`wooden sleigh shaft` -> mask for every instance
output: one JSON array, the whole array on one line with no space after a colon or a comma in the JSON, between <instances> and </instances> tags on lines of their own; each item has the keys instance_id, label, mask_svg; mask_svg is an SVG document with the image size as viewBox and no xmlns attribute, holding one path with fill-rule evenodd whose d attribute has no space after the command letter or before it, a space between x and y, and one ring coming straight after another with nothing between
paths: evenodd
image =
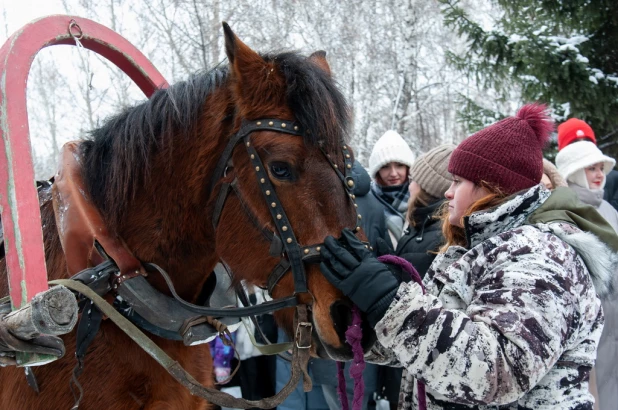
<instances>
[{"instance_id":1,"label":"wooden sleigh shaft","mask_svg":"<svg viewBox=\"0 0 618 410\"><path fill-rule=\"evenodd\" d=\"M31 64L39 50L46 47L61 44L75 44L74 35L79 36L82 45L106 58L123 70L133 80L148 97L158 89L168 87L167 82L142 53L121 36L107 28L93 21L78 17L57 15L43 18L26 25L11 36L0 50L0 135L2 139L0 146L0 208L4 229L7 267L12 305L17 308L22 306L36 294L47 289L47 281L38 198L36 192L30 142L26 101L26 84ZM71 20L77 23L70 28Z\"/></svg>"},{"instance_id":2,"label":"wooden sleigh shaft","mask_svg":"<svg viewBox=\"0 0 618 410\"><path fill-rule=\"evenodd\" d=\"M75 296L72 292L65 287L61 286L56 286L38 294L27 304L19 309L7 314L2 319L9 331L17 337L24 340L28 340L43 335L62 335L71 331L76 323L78 316L78 308Z\"/></svg>"},{"instance_id":3,"label":"wooden sleigh shaft","mask_svg":"<svg viewBox=\"0 0 618 410\"><path fill-rule=\"evenodd\" d=\"M14 309L22 308L39 293L48 289L39 204L35 182L29 133L26 97L26 85L31 65L37 53L45 47L62 44L76 45L75 37L79 38L82 45L106 58L123 70L149 98L157 89L167 87L168 83L143 54L124 38L111 30L91 20L70 16L55 15L33 21L15 32L0 49L0 136L2 140L0 144L0 213L3 226L5 253L11 303ZM21 363L28 364L28 357L22 357ZM14 318L22 317L20 312Z\"/></svg>"}]
</instances>

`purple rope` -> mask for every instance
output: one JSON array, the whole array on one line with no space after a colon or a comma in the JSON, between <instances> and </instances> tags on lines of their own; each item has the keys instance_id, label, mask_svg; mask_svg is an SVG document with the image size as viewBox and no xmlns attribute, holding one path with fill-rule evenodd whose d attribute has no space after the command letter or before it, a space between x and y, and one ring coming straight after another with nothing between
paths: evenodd
<instances>
[{"instance_id":1,"label":"purple rope","mask_svg":"<svg viewBox=\"0 0 618 410\"><path fill-rule=\"evenodd\" d=\"M342 410L349 410L349 404L347 399L346 388L346 383L344 373L344 369L345 365L344 362L339 362L338 360L337 365L338 375L337 373L338 381L338 395Z\"/></svg>"},{"instance_id":2,"label":"purple rope","mask_svg":"<svg viewBox=\"0 0 618 410\"><path fill-rule=\"evenodd\" d=\"M422 289L424 295L425 293L425 289L420 275L413 265L408 261L403 258L393 255L383 255L379 257L378 256L378 260L383 263L399 266L410 275L411 279L415 282L419 284Z\"/></svg>"},{"instance_id":3,"label":"purple rope","mask_svg":"<svg viewBox=\"0 0 618 410\"><path fill-rule=\"evenodd\" d=\"M399 266L410 275L411 279L415 282L419 284L424 294L426 293L425 288L423 284L419 273L410 262L400 257L392 255L384 255L377 258L381 262ZM421 381L417 380L417 390L419 410L427 410L426 398L425 385Z\"/></svg>"},{"instance_id":4,"label":"purple rope","mask_svg":"<svg viewBox=\"0 0 618 410\"><path fill-rule=\"evenodd\" d=\"M352 410L361 410L362 408L364 393L364 387L363 372L365 368L364 354L361 342L362 340L362 330L361 326L362 320L360 311L357 306L352 306L352 323L348 328L345 333L347 343L351 345L353 353L353 361L349 371L351 376L354 381L354 395L352 405ZM344 373L344 362L338 362L338 393L342 410L349 410L349 405L346 392L346 385Z\"/></svg>"},{"instance_id":5,"label":"purple rope","mask_svg":"<svg viewBox=\"0 0 618 410\"><path fill-rule=\"evenodd\" d=\"M351 376L354 381L354 396L352 406L353 410L361 410L364 393L364 387L363 372L365 368L364 354L361 342L362 340L362 328L361 326L362 320L360 311L357 306L353 306L352 311L353 317L352 326L347 329L345 333L347 342L352 346L353 356L353 362L349 371Z\"/></svg>"},{"instance_id":6,"label":"purple rope","mask_svg":"<svg viewBox=\"0 0 618 410\"><path fill-rule=\"evenodd\" d=\"M352 311L353 318L352 323L345 332L346 340L352 347L353 355L353 363L350 369L350 374L354 381L354 387L353 410L361 410L364 393L364 381L362 375L365 366L364 355L361 343L362 338L361 317L360 312L357 306L353 306ZM384 255L377 258L381 262L399 266L408 273L413 281L419 284L425 295L425 288L419 273L410 262L400 257L392 255ZM349 404L347 398L343 362L337 362L338 372L338 394L342 410L349 410ZM427 410L425 386L421 381L417 381L417 386L419 410Z\"/></svg>"}]
</instances>

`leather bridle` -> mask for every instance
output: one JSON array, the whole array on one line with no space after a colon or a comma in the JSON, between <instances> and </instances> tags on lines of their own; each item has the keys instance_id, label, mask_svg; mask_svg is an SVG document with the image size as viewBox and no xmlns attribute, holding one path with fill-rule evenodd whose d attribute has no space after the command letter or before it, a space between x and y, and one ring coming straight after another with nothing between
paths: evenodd
<instances>
[{"instance_id":1,"label":"leather bridle","mask_svg":"<svg viewBox=\"0 0 618 410\"><path fill-rule=\"evenodd\" d=\"M303 129L297 122L270 118L263 118L250 121L243 121L239 131L231 137L215 169L211 183L211 193L219 180L225 176L227 169L233 166L231 158L234 149L241 141L246 149L256 176L258 185L269 210L276 231L272 231L259 224L258 219L250 210L238 189L236 176L231 182L221 182L213 213L212 225L216 231L228 195L232 190L241 203L244 211L271 244L269 252L271 256L280 258L279 262L271 272L267 280L267 289L271 297L275 286L288 271L292 271L294 283L294 294L277 300L279 308L295 306L299 303L295 295L308 292L305 264L319 262L322 243L305 246L299 244L293 229L262 161L251 140L251 134L257 131L269 131L302 137L311 131ZM352 167L352 157L348 147L344 144L342 150L344 167L343 172L321 145L320 150L341 181L356 212L355 195L351 192L356 184L350 175ZM361 215L357 213L354 231L357 232L360 228ZM267 305L272 302L265 302L259 306Z\"/></svg>"},{"instance_id":2,"label":"leather bridle","mask_svg":"<svg viewBox=\"0 0 618 410\"><path fill-rule=\"evenodd\" d=\"M172 297L167 297L157 290L140 274L126 275L118 270L111 274L102 264L77 274L74 278L92 287L99 283L105 284L96 293L103 294L113 289L131 309L153 324L149 329L160 328L160 335L178 332L177 323L198 314L215 318L233 318L254 316L300 305L296 295L308 292L305 264L319 263L321 243L305 246L299 244L290 223L262 161L251 141L251 133L258 131L272 131L301 137L308 132L295 122L277 119L264 118L251 121L243 121L238 132L231 137L214 171L209 190L213 192L228 168L233 166L231 158L234 149L241 141L246 148L256 175L258 185L270 212L276 231L270 230L260 224L237 188L237 178L229 182L221 182L213 213L212 224L216 231L227 197L232 190L237 197L245 212L270 243L270 255L280 259L267 278L267 289L271 297L275 286L287 272L292 271L294 283L294 291L292 295L267 301L250 307L243 294L238 295L245 307L216 307L207 305L197 305L184 300L175 292L171 279L164 270L153 264L146 264L151 272L158 271L165 280ZM346 145L342 145L343 173L330 155L321 147L319 148L342 183L352 204L356 210L355 195L351 192L356 184L350 175L352 167L351 153ZM173 323L167 324L157 320L161 306L176 315ZM357 214L354 230L358 232L361 215ZM185 343L190 343L184 335L176 335L185 339ZM100 249L99 253L105 255L105 249ZM108 281L110 274L115 280Z\"/></svg>"}]
</instances>

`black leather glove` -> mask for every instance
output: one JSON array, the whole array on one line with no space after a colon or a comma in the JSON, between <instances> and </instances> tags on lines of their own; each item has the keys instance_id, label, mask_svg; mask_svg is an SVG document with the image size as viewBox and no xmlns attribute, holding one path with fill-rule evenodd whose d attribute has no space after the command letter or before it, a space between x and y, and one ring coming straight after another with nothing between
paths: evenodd
<instances>
[{"instance_id":1,"label":"black leather glove","mask_svg":"<svg viewBox=\"0 0 618 410\"><path fill-rule=\"evenodd\" d=\"M379 256L388 255L393 255L395 254L395 250L393 249L391 244L382 238L378 238L376 242L376 253L379 258Z\"/></svg>"},{"instance_id":2,"label":"black leather glove","mask_svg":"<svg viewBox=\"0 0 618 410\"><path fill-rule=\"evenodd\" d=\"M5 324L2 320L2 315L0 315L0 366L12 365L16 365L15 356L15 352L35 353L55 356L59 358L65 355L65 349L63 341L59 337L47 335L39 336L30 340L23 340L16 337L6 328Z\"/></svg>"},{"instance_id":3,"label":"black leather glove","mask_svg":"<svg viewBox=\"0 0 618 410\"><path fill-rule=\"evenodd\" d=\"M350 229L343 229L341 240L337 240L331 236L327 237L321 250L322 261L320 267L323 274L332 284L343 292L362 311L366 313L369 324L374 328L377 321L381 320L396 294L400 282L386 265L378 261L370 250L366 248Z\"/></svg>"}]
</instances>

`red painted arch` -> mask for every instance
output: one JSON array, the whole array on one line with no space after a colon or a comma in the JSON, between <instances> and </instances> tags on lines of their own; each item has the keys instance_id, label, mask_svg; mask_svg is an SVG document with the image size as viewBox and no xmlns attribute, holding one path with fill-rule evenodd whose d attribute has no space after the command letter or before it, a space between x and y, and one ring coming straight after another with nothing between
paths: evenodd
<instances>
[{"instance_id":1,"label":"red painted arch","mask_svg":"<svg viewBox=\"0 0 618 410\"><path fill-rule=\"evenodd\" d=\"M26 99L26 85L31 65L37 53L43 48L60 44L77 45L69 31L69 23L74 19L83 34L80 41L84 47L101 55L124 71L149 98L158 89L167 87L168 83L147 58L126 39L108 28L88 19L73 16L53 15L36 20L26 25L13 34L0 49L0 134L2 141L0 145L0 209L4 233L6 260L12 305L16 308L25 305L35 294L48 289L38 197L34 180L34 173L29 133ZM77 34L78 30L74 25L73 33Z\"/></svg>"}]
</instances>

